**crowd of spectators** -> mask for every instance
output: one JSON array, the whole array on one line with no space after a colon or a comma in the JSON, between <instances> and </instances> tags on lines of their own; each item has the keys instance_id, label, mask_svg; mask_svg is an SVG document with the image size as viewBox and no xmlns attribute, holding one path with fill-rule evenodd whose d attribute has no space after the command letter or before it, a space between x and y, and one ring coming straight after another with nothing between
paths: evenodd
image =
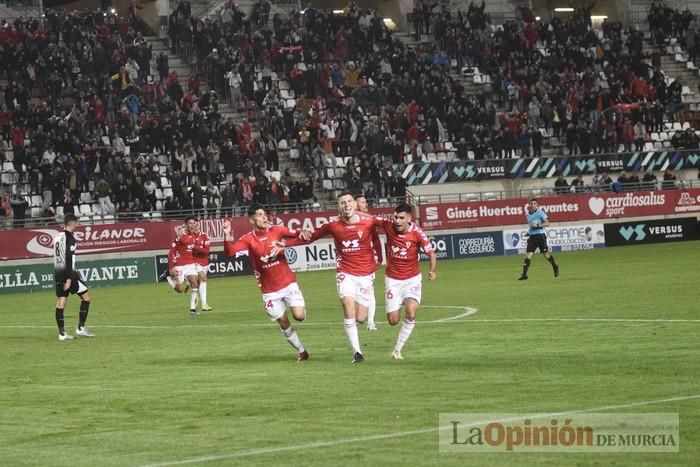
<instances>
[{"instance_id":1,"label":"crowd of spectators","mask_svg":"<svg viewBox=\"0 0 700 467\"><path fill-rule=\"evenodd\" d=\"M260 202L296 202L311 198L302 180L265 178L266 167L279 168L275 144L255 143L251 137L253 130L247 120L237 124L221 116L217 92L201 92L197 76L179 77L168 69L167 56L153 57L151 48L130 19L111 14L88 12L61 13L49 12L43 21L22 19L0 25L0 161L5 175L9 170L21 193L10 193L7 199L34 194L42 197L41 215L58 211L71 212L79 205L100 199L101 215L114 215L169 208L187 210L230 201L218 191L229 173L234 205L248 203L253 195ZM3 209L2 216L21 219L22 206L14 204ZM155 194L171 188L173 196L168 200L158 200Z\"/></svg>"},{"instance_id":2,"label":"crowd of spectators","mask_svg":"<svg viewBox=\"0 0 700 467\"><path fill-rule=\"evenodd\" d=\"M661 181L652 170L641 173L633 172L629 173L622 171L615 180L606 172L602 172L591 177L589 182L584 181L583 176L579 175L569 182L564 176L558 176L554 182L554 194L560 195L602 192L608 192L619 193L627 191L639 191L682 188L687 186L685 180L679 180L676 174L670 169L666 169L661 176Z\"/></svg>"}]
</instances>

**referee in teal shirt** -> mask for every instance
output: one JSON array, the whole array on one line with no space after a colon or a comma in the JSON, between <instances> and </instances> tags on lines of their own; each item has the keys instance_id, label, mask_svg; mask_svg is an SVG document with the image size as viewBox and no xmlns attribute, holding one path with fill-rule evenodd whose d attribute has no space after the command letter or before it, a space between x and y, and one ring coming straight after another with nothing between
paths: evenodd
<instances>
[{"instance_id":1,"label":"referee in teal shirt","mask_svg":"<svg viewBox=\"0 0 700 467\"><path fill-rule=\"evenodd\" d=\"M528 272L533 254L539 249L552 266L555 278L559 276L559 268L549 251L545 229L549 225L549 221L545 212L538 207L538 200L535 198L530 198L526 215L528 226L528 238L526 252L526 257L524 261L522 274L518 280L528 280Z\"/></svg>"}]
</instances>

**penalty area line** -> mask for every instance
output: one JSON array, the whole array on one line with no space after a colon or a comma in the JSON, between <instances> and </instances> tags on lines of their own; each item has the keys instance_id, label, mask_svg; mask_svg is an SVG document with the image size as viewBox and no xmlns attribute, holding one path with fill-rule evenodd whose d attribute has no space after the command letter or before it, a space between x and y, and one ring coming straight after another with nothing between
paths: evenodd
<instances>
[{"instance_id":1,"label":"penalty area line","mask_svg":"<svg viewBox=\"0 0 700 467\"><path fill-rule=\"evenodd\" d=\"M452 427L430 427L421 429L339 439L299 444L242 450L229 453L208 455L179 460L169 461L142 465L141 467L161 467L193 464L234 459L286 452L291 452L322 448L333 447L341 445L404 437L437 432L453 428ZM651 405L700 399L700 394L681 396L611 405L567 410L558 412L538 413L527 418L535 419L562 416L580 413L601 412L612 410L646 406ZM474 426L488 422L497 422L504 423L522 419L522 416L474 422L466 426Z\"/></svg>"}]
</instances>

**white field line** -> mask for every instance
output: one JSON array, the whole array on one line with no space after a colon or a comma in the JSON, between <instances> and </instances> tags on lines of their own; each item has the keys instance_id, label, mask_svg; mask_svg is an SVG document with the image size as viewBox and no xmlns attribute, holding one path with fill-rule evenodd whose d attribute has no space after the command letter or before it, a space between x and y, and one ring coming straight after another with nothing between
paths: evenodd
<instances>
[{"instance_id":1,"label":"white field line","mask_svg":"<svg viewBox=\"0 0 700 467\"><path fill-rule=\"evenodd\" d=\"M216 454L194 457L186 459L147 464L142 467L160 467L192 464L235 459L285 452L295 452L362 442L366 442L438 432L453 427L429 427L421 429L347 438L299 444L241 450L223 454ZM700 394L691 395L649 400L636 402L569 410L559 412L541 413L527 417L536 419L541 418L556 417L580 413L598 412L667 403L700 399ZM475 426L489 421L505 423L511 421L520 420L522 416L505 418L498 420L477 421L464 426Z\"/></svg>"}]
</instances>

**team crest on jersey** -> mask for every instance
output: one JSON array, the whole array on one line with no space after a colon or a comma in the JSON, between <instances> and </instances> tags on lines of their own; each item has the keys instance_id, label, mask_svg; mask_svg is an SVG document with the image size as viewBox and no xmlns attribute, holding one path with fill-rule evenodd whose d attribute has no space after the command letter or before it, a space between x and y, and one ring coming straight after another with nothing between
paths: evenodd
<instances>
[{"instance_id":1,"label":"team crest on jersey","mask_svg":"<svg viewBox=\"0 0 700 467\"><path fill-rule=\"evenodd\" d=\"M363 231L358 231L357 233L359 238L361 239L363 235Z\"/></svg>"},{"instance_id":2,"label":"team crest on jersey","mask_svg":"<svg viewBox=\"0 0 700 467\"><path fill-rule=\"evenodd\" d=\"M407 241L405 244L406 244L406 247L407 249L410 248L411 244L412 243Z\"/></svg>"}]
</instances>

